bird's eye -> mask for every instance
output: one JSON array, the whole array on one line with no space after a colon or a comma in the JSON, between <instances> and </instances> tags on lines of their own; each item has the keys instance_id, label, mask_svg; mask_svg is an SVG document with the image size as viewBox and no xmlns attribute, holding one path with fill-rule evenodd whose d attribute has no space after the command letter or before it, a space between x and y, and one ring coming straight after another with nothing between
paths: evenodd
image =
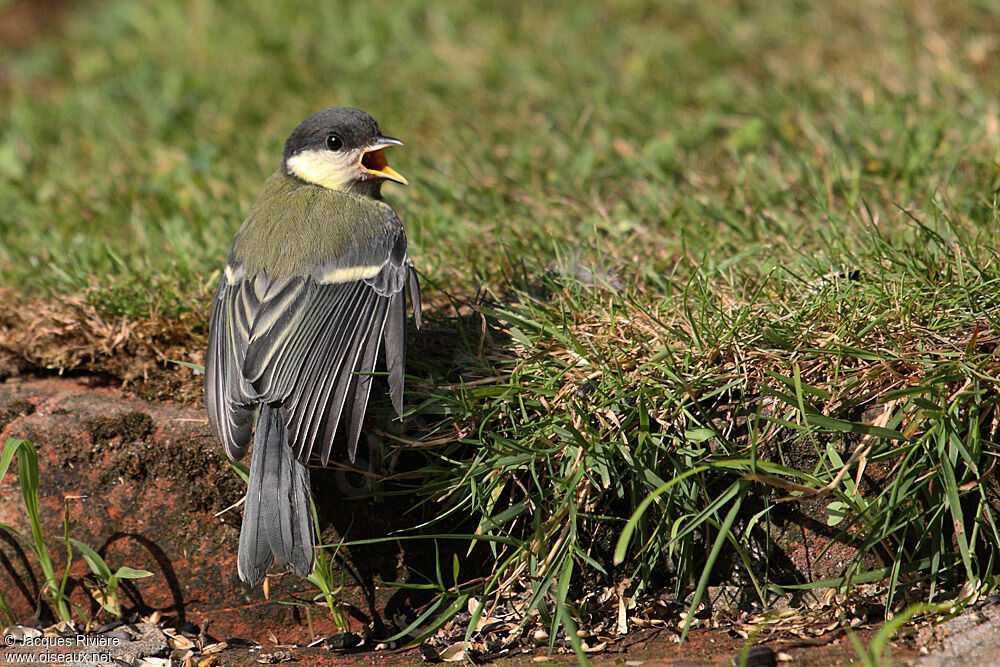
<instances>
[{"instance_id":1,"label":"bird's eye","mask_svg":"<svg viewBox=\"0 0 1000 667\"><path fill-rule=\"evenodd\" d=\"M326 137L326 146L329 150L334 151L340 150L344 145L343 141L341 137L335 134L331 134Z\"/></svg>"}]
</instances>

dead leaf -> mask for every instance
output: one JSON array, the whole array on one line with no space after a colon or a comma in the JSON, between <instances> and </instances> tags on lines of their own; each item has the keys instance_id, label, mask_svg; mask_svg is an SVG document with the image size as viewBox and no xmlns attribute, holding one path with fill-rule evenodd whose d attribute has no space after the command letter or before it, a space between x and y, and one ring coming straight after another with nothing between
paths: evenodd
<instances>
[{"instance_id":1,"label":"dead leaf","mask_svg":"<svg viewBox=\"0 0 1000 667\"><path fill-rule=\"evenodd\" d=\"M467 646L465 641L460 641L446 648L439 653L439 658L445 662L454 662L463 661L466 657Z\"/></svg>"},{"instance_id":2,"label":"dead leaf","mask_svg":"<svg viewBox=\"0 0 1000 667\"><path fill-rule=\"evenodd\" d=\"M201 653L204 655L208 655L220 652L228 648L228 644L225 642L218 642L208 645L201 649Z\"/></svg>"},{"instance_id":3,"label":"dead leaf","mask_svg":"<svg viewBox=\"0 0 1000 667\"><path fill-rule=\"evenodd\" d=\"M174 649L183 651L195 648L195 644L189 639L179 634L174 630L166 628L162 631L168 638L167 642L170 647Z\"/></svg>"}]
</instances>

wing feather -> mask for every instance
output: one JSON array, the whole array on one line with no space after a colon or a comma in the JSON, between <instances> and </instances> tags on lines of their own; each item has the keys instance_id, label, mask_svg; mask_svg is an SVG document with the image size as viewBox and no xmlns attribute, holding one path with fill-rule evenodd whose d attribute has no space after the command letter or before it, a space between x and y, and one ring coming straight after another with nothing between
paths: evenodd
<instances>
[{"instance_id":1,"label":"wing feather","mask_svg":"<svg viewBox=\"0 0 1000 667\"><path fill-rule=\"evenodd\" d=\"M349 344L354 322L363 310L367 295L363 285L359 283L350 286L348 297L339 310L334 313L324 331L324 336L315 342L316 350L304 360L294 393L286 401L286 409L289 414L288 422L292 440L300 460L307 460L313 443L310 433L314 421L323 418L332 384L338 371L337 360L343 349Z\"/></svg>"},{"instance_id":2,"label":"wing feather","mask_svg":"<svg viewBox=\"0 0 1000 667\"><path fill-rule=\"evenodd\" d=\"M403 383L404 379L406 343L405 332L405 294L401 291L392 295L389 300L384 331L384 337L386 364L392 404L398 416L402 418Z\"/></svg>"},{"instance_id":3,"label":"wing feather","mask_svg":"<svg viewBox=\"0 0 1000 667\"><path fill-rule=\"evenodd\" d=\"M333 442L343 416L349 392L354 383L354 375L367 333L375 316L376 308L375 304L379 297L367 289L367 298L363 315L357 322L357 326L352 332L349 343L342 349L335 362L335 370L330 376L328 391L332 389L329 400L325 402L325 410L314 418L309 434L310 438L320 443L321 460L325 465L331 454Z\"/></svg>"},{"instance_id":4,"label":"wing feather","mask_svg":"<svg viewBox=\"0 0 1000 667\"><path fill-rule=\"evenodd\" d=\"M242 360L247 344L247 313L253 310L256 297L245 283L231 285L222 279L214 297L209 322L209 342L205 364L206 404L209 421L221 439L226 452L231 458L238 459L245 455L251 438L255 392L242 376Z\"/></svg>"},{"instance_id":5,"label":"wing feather","mask_svg":"<svg viewBox=\"0 0 1000 667\"><path fill-rule=\"evenodd\" d=\"M370 291L359 285L357 299L345 325L336 331L337 343L329 347L329 354L317 372L318 382L307 403L303 403L297 420L300 424L298 435L302 456L306 458L315 447L320 451L324 465L328 460L341 411L338 401L338 391L342 377L351 372L345 366L352 361L358 327L363 326L362 320L370 316L371 310L370 303L374 296ZM325 432L325 422L332 422L333 428L328 438L319 439Z\"/></svg>"},{"instance_id":6,"label":"wing feather","mask_svg":"<svg viewBox=\"0 0 1000 667\"><path fill-rule=\"evenodd\" d=\"M359 365L355 367L352 381L353 389L353 395L348 438L348 455L350 462L355 460L357 446L370 392L376 359L386 324L388 304L391 298L380 297L376 305L376 310L373 316L370 329L361 333L363 351Z\"/></svg>"}]
</instances>

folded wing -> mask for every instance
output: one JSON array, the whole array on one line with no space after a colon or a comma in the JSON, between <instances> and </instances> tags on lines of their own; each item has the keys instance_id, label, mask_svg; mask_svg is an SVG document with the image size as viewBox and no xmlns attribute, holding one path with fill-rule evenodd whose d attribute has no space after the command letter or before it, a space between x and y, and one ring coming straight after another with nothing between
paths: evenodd
<instances>
[{"instance_id":1,"label":"folded wing","mask_svg":"<svg viewBox=\"0 0 1000 667\"><path fill-rule=\"evenodd\" d=\"M238 458L247 452L253 408L256 403L278 403L296 456L305 463L314 450L326 465L336 433L347 430L349 459L354 460L380 346L384 344L391 398L396 411L401 415L405 348L405 288L408 282L415 309L420 305L415 271L406 254L405 238L400 226L315 267L309 274L269 279L265 274L242 276L237 268L228 270L217 292L210 322L210 343L206 366L206 399L211 420L231 457Z\"/></svg>"}]
</instances>

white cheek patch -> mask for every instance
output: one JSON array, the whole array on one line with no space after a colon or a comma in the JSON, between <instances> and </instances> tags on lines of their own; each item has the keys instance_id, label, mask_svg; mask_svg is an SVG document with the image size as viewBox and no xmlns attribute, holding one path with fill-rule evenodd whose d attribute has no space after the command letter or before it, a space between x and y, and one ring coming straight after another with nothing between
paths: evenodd
<instances>
[{"instance_id":1,"label":"white cheek patch","mask_svg":"<svg viewBox=\"0 0 1000 667\"><path fill-rule=\"evenodd\" d=\"M308 150L287 159L287 166L290 172L302 180L333 190L342 190L353 180L357 165L352 165L348 157L328 151L316 150Z\"/></svg>"},{"instance_id":2,"label":"white cheek patch","mask_svg":"<svg viewBox=\"0 0 1000 667\"><path fill-rule=\"evenodd\" d=\"M373 278L381 271L384 265L370 265L366 266L337 267L326 269L319 269L317 277L318 282L325 284L343 283Z\"/></svg>"}]
</instances>

